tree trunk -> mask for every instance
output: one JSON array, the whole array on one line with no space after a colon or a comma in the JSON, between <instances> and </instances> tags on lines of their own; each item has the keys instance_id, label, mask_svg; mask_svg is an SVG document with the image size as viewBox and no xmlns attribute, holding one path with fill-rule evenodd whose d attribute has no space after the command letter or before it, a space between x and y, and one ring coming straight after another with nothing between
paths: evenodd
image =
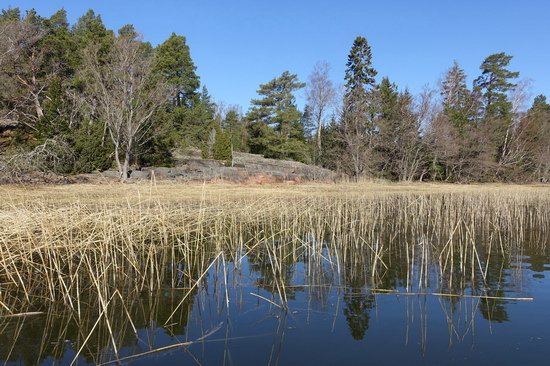
<instances>
[{"instance_id":1,"label":"tree trunk","mask_svg":"<svg viewBox=\"0 0 550 366\"><path fill-rule=\"evenodd\" d=\"M322 126L322 109L321 111L317 117L317 129L316 133L317 141L316 140L317 146L317 150L319 157L321 154L321 150L322 146L321 142Z\"/></svg>"},{"instance_id":2,"label":"tree trunk","mask_svg":"<svg viewBox=\"0 0 550 366\"><path fill-rule=\"evenodd\" d=\"M121 182L123 183L127 180L129 171L129 166L131 155L132 145L132 141L131 139L127 142L125 151L123 167L122 166Z\"/></svg>"},{"instance_id":3,"label":"tree trunk","mask_svg":"<svg viewBox=\"0 0 550 366\"><path fill-rule=\"evenodd\" d=\"M120 161L119 150L119 144L115 142L115 146L114 150L115 160L117 166L117 170L122 178L122 166Z\"/></svg>"},{"instance_id":4,"label":"tree trunk","mask_svg":"<svg viewBox=\"0 0 550 366\"><path fill-rule=\"evenodd\" d=\"M125 153L125 157L122 169L121 180L122 184L123 183L127 180L128 176L129 167L130 155L129 151L126 151Z\"/></svg>"},{"instance_id":5,"label":"tree trunk","mask_svg":"<svg viewBox=\"0 0 550 366\"><path fill-rule=\"evenodd\" d=\"M38 120L42 119L44 116L43 109L41 105L37 94L33 94L33 96L35 107L36 113Z\"/></svg>"}]
</instances>

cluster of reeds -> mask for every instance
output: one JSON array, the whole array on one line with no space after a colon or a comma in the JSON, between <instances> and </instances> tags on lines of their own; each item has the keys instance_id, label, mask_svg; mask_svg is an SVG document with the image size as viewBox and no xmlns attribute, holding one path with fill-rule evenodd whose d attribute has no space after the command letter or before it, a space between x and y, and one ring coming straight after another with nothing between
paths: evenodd
<instances>
[{"instance_id":1,"label":"cluster of reeds","mask_svg":"<svg viewBox=\"0 0 550 366\"><path fill-rule=\"evenodd\" d=\"M228 186L161 186L49 188L27 191L18 188L4 189L8 198L0 207L0 317L12 317L39 312L51 313L51 307L63 308L67 317L83 332L75 348L80 352L89 346L89 339L94 332L105 332L116 356L121 342L115 313L137 332L133 312L128 309L128 299L174 290L172 311L163 318L165 325L176 323L190 296L201 284L210 269L230 261L237 267L244 256L257 263L264 275L261 285L277 296L265 300L284 308L288 302L292 264L305 258L308 264L308 286L321 288L326 280L344 286L376 289L403 288L412 292L436 288L440 293L479 295L491 287L491 272L501 270L504 262L520 256L525 243L545 249L550 237L550 196L544 188L522 189L518 192L510 189L491 188L460 191L452 188L431 192L408 188L400 190L392 186L375 191L363 185L256 188Z\"/></svg>"}]
</instances>

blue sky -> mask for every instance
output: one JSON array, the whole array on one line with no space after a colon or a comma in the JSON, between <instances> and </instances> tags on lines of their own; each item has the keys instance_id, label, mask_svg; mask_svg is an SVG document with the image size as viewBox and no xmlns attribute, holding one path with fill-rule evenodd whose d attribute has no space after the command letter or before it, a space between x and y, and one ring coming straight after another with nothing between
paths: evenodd
<instances>
[{"instance_id":1,"label":"blue sky","mask_svg":"<svg viewBox=\"0 0 550 366\"><path fill-rule=\"evenodd\" d=\"M455 59L469 75L469 83L480 74L479 65L490 54L502 51L514 56L509 69L521 72L521 78L532 80L531 91L534 96L542 93L550 97L550 1L544 0L513 1L509 0L476 1L418 0L355 1L351 0L328 1L324 0L159 0L155 1L97 0L80 1L40 0L0 0L1 7L35 8L40 15L48 16L61 7L66 8L71 24L90 7L101 15L107 27L115 30L131 22L145 39L155 45L161 43L173 32L186 36L202 84L206 85L215 101L239 105L246 111L259 86L287 70L297 74L304 82L317 61L326 60L331 66L331 77L335 83L342 83L347 55L355 37L359 35L366 37L373 50L373 66L378 70L379 78L386 75L402 89L406 87L414 93L419 93L427 83L434 86ZM303 104L303 97L298 95L299 104Z\"/></svg>"}]
</instances>

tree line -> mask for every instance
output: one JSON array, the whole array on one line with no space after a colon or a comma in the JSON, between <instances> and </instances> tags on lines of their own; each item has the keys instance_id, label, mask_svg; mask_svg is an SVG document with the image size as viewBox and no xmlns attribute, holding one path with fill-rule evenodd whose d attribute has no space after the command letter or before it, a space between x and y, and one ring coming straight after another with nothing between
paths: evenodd
<instances>
[{"instance_id":1,"label":"tree line","mask_svg":"<svg viewBox=\"0 0 550 366\"><path fill-rule=\"evenodd\" d=\"M33 10L23 13L17 9L1 10L0 20L0 174L11 176L36 171L70 174L117 168L123 181L135 167L174 164L176 153L192 148L200 150L203 158L223 160L229 166L234 151L250 152L277 159L289 159L325 167L357 179L378 178L403 181L424 180L460 182L483 181L548 181L550 177L550 106L543 95L537 96L530 108L524 105L529 99L526 84L519 81L519 72L508 69L512 56L502 53L489 55L480 65L480 74L469 88L464 70L455 62L446 72L436 88L426 90L417 96L400 88L387 77L377 78L368 41L363 37L355 38L349 53L343 85L338 87L329 77L330 66L323 62L316 64L305 83L289 70L259 86L258 96L244 114L238 107L214 102L197 74L185 37L174 33L156 48L141 38L132 25L127 25L115 32L106 28L100 16L90 10L71 26L63 9L48 18L42 17ZM305 93L307 103L302 111L297 107L296 96L302 89Z\"/></svg>"}]
</instances>

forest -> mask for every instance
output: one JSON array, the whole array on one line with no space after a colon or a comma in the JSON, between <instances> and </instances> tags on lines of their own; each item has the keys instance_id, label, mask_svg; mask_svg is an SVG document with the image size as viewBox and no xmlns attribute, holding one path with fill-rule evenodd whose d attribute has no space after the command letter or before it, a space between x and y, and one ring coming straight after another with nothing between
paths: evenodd
<instances>
[{"instance_id":1,"label":"forest","mask_svg":"<svg viewBox=\"0 0 550 366\"><path fill-rule=\"evenodd\" d=\"M549 182L550 175L550 107L544 95L537 95L531 104L528 86L510 66L512 56L503 52L489 55L483 60L471 86L467 82L467 75L458 63L452 61L436 86L415 95L397 85L387 77L380 77L374 67L371 49L366 37L358 36L351 44L343 80L336 82L329 78L330 65L318 62L303 81L291 71L285 71L260 85L248 111L243 113L239 107L215 103L197 73L185 36L173 33L157 47L147 43L131 24L116 31L107 29L99 15L90 10L71 25L64 9L47 18L40 16L35 10L2 9L0 19L0 181L14 181L34 172L68 175L114 169L125 179L131 170L144 166L172 166L175 152L190 149L200 150L202 158L220 160L231 166L233 151L260 154L268 158L293 160L328 168L352 179L381 179L395 181L494 182ZM297 105L296 94L305 93L306 103L302 111Z\"/></svg>"}]
</instances>

